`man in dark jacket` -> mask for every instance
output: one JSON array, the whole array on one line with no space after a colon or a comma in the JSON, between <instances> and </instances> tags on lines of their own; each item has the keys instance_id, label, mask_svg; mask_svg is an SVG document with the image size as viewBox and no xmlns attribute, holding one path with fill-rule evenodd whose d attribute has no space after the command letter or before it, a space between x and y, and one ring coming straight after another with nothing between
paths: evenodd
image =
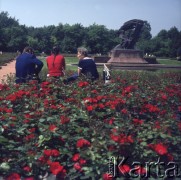
<instances>
[{"instance_id":1,"label":"man in dark jacket","mask_svg":"<svg viewBox=\"0 0 181 180\"><path fill-rule=\"evenodd\" d=\"M30 47L25 47L23 53L17 57L16 62L15 68L16 70L16 83L25 83L29 81L30 80L35 79L33 78L38 77L38 75L41 70L43 66L43 62L36 58L36 57L33 52L33 49Z\"/></svg>"}]
</instances>

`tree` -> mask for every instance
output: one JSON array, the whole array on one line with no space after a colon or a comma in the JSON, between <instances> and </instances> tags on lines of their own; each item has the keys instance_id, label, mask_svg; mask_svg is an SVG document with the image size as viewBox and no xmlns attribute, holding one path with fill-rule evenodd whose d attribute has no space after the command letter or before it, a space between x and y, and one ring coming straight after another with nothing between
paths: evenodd
<instances>
[{"instance_id":1,"label":"tree","mask_svg":"<svg viewBox=\"0 0 181 180\"><path fill-rule=\"evenodd\" d=\"M108 44L109 42L108 37L110 37L109 31L104 25L100 25L94 24L90 26L87 29L86 43L86 45L91 51L91 53L102 53L107 54L110 50L110 46Z\"/></svg>"},{"instance_id":2,"label":"tree","mask_svg":"<svg viewBox=\"0 0 181 180\"><path fill-rule=\"evenodd\" d=\"M6 33L8 28L10 29L10 28L14 26L18 27L19 25L18 20L17 20L14 18L9 17L9 16L8 12L4 12L4 11L0 13L0 26L1 24L0 29L0 50L7 51L7 47L9 42L6 40L9 40L9 34Z\"/></svg>"},{"instance_id":3,"label":"tree","mask_svg":"<svg viewBox=\"0 0 181 180\"><path fill-rule=\"evenodd\" d=\"M80 24L75 24L71 26L67 24L65 24L63 29L64 31L64 38L62 43L63 51L67 52L68 54L68 52L75 53L77 52L77 48L83 44L84 39L85 35L85 31L84 27Z\"/></svg>"},{"instance_id":4,"label":"tree","mask_svg":"<svg viewBox=\"0 0 181 180\"><path fill-rule=\"evenodd\" d=\"M136 49L140 49L141 50L145 53L152 53L150 52L153 47L150 46L153 46L153 41L150 45L150 42L152 37L151 32L151 28L150 24L146 21L145 21L143 26L141 30L140 36L137 43L136 44Z\"/></svg>"},{"instance_id":5,"label":"tree","mask_svg":"<svg viewBox=\"0 0 181 180\"><path fill-rule=\"evenodd\" d=\"M180 46L181 48L181 31L180 33L176 27L172 27L168 32L168 36L170 40L169 47L170 57L176 57L177 55L177 50Z\"/></svg>"},{"instance_id":6,"label":"tree","mask_svg":"<svg viewBox=\"0 0 181 180\"><path fill-rule=\"evenodd\" d=\"M0 13L0 21L1 27L0 28L3 28L1 29L14 26L19 26L19 24L18 20L14 19L16 18L9 17L9 16L8 12L4 12L4 11Z\"/></svg>"}]
</instances>

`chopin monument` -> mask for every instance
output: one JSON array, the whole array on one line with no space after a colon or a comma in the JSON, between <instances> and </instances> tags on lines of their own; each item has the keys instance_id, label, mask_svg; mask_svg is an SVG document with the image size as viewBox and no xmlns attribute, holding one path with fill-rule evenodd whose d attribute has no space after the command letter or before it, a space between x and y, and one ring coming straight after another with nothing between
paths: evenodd
<instances>
[{"instance_id":1,"label":"chopin monument","mask_svg":"<svg viewBox=\"0 0 181 180\"><path fill-rule=\"evenodd\" d=\"M123 63L130 64L147 64L147 61L144 60L142 51L138 50L135 49L135 45L140 35L142 27L144 26L144 21L138 19L134 19L124 23L122 27L119 30L120 44L115 47L111 50L111 57L108 62L108 63L115 64L125 64Z\"/></svg>"}]
</instances>

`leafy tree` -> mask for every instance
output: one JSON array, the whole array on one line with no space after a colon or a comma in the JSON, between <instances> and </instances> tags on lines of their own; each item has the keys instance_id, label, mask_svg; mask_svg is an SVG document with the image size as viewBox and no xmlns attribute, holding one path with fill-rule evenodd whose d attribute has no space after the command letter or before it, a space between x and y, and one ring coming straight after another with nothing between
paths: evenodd
<instances>
[{"instance_id":1,"label":"leafy tree","mask_svg":"<svg viewBox=\"0 0 181 180\"><path fill-rule=\"evenodd\" d=\"M14 19L16 18L9 17L9 16L8 12L4 12L4 11L0 13L0 21L1 27L0 28L3 28L1 29L10 27L15 26L19 26L19 24L18 20Z\"/></svg>"},{"instance_id":2,"label":"leafy tree","mask_svg":"<svg viewBox=\"0 0 181 180\"><path fill-rule=\"evenodd\" d=\"M108 43L109 43L108 37L110 37L109 35L109 31L104 25L100 25L94 24L90 26L87 29L86 45L91 51L91 53L108 53L106 52L110 51Z\"/></svg>"},{"instance_id":3,"label":"leafy tree","mask_svg":"<svg viewBox=\"0 0 181 180\"><path fill-rule=\"evenodd\" d=\"M0 50L7 51L8 46L7 48L9 42L6 40L10 40L8 36L10 36L6 33L7 31L7 29L12 27L15 26L19 26L19 24L18 20L17 20L14 18L9 17L9 16L8 12L4 12L4 11L0 13L0 26L1 24L0 29Z\"/></svg>"},{"instance_id":4,"label":"leafy tree","mask_svg":"<svg viewBox=\"0 0 181 180\"><path fill-rule=\"evenodd\" d=\"M149 53L153 50L150 49L153 49L153 41L152 43L150 42L152 37L151 32L151 28L150 24L146 21L145 21L140 33L140 36L137 43L136 44L136 49L140 49L141 50L145 53Z\"/></svg>"},{"instance_id":5,"label":"leafy tree","mask_svg":"<svg viewBox=\"0 0 181 180\"><path fill-rule=\"evenodd\" d=\"M176 57L177 55L177 50L181 45L181 31L180 33L176 27L172 27L168 32L168 36L170 40L169 45L169 53L170 57Z\"/></svg>"},{"instance_id":6,"label":"leafy tree","mask_svg":"<svg viewBox=\"0 0 181 180\"><path fill-rule=\"evenodd\" d=\"M68 52L75 53L77 52L77 47L81 46L83 43L85 35L85 31L84 27L80 24L75 24L71 26L67 24L65 24L63 29L64 31L64 38L62 42L63 51L67 52L68 54Z\"/></svg>"}]
</instances>

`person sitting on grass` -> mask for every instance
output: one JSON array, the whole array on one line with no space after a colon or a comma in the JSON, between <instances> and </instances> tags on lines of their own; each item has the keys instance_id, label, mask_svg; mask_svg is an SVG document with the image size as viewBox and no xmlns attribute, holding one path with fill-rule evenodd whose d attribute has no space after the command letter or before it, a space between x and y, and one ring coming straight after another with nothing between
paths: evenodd
<instances>
[{"instance_id":1,"label":"person sitting on grass","mask_svg":"<svg viewBox=\"0 0 181 180\"><path fill-rule=\"evenodd\" d=\"M47 65L48 69L48 76L51 77L60 78L58 77L64 76L65 66L66 66L65 64L65 60L64 56L60 54L60 50L58 46L54 46L52 50L52 54L46 58Z\"/></svg>"},{"instance_id":2,"label":"person sitting on grass","mask_svg":"<svg viewBox=\"0 0 181 180\"><path fill-rule=\"evenodd\" d=\"M30 81L31 80L38 80L36 81L40 82L39 76L38 75L41 70L43 66L43 62L36 58L36 56L35 56L32 48L28 46L29 47L25 47L22 54L19 55L16 59L15 69L16 73L16 82L17 84L22 83L26 83Z\"/></svg>"},{"instance_id":3,"label":"person sitting on grass","mask_svg":"<svg viewBox=\"0 0 181 180\"><path fill-rule=\"evenodd\" d=\"M76 80L79 76L84 76L88 79L93 81L99 78L99 73L98 73L96 64L92 58L88 57L88 50L84 47L79 47L77 50L77 57L79 60L78 65L78 69L77 73L76 73L72 76L65 80L64 79L64 83L68 83L68 82Z\"/></svg>"}]
</instances>

